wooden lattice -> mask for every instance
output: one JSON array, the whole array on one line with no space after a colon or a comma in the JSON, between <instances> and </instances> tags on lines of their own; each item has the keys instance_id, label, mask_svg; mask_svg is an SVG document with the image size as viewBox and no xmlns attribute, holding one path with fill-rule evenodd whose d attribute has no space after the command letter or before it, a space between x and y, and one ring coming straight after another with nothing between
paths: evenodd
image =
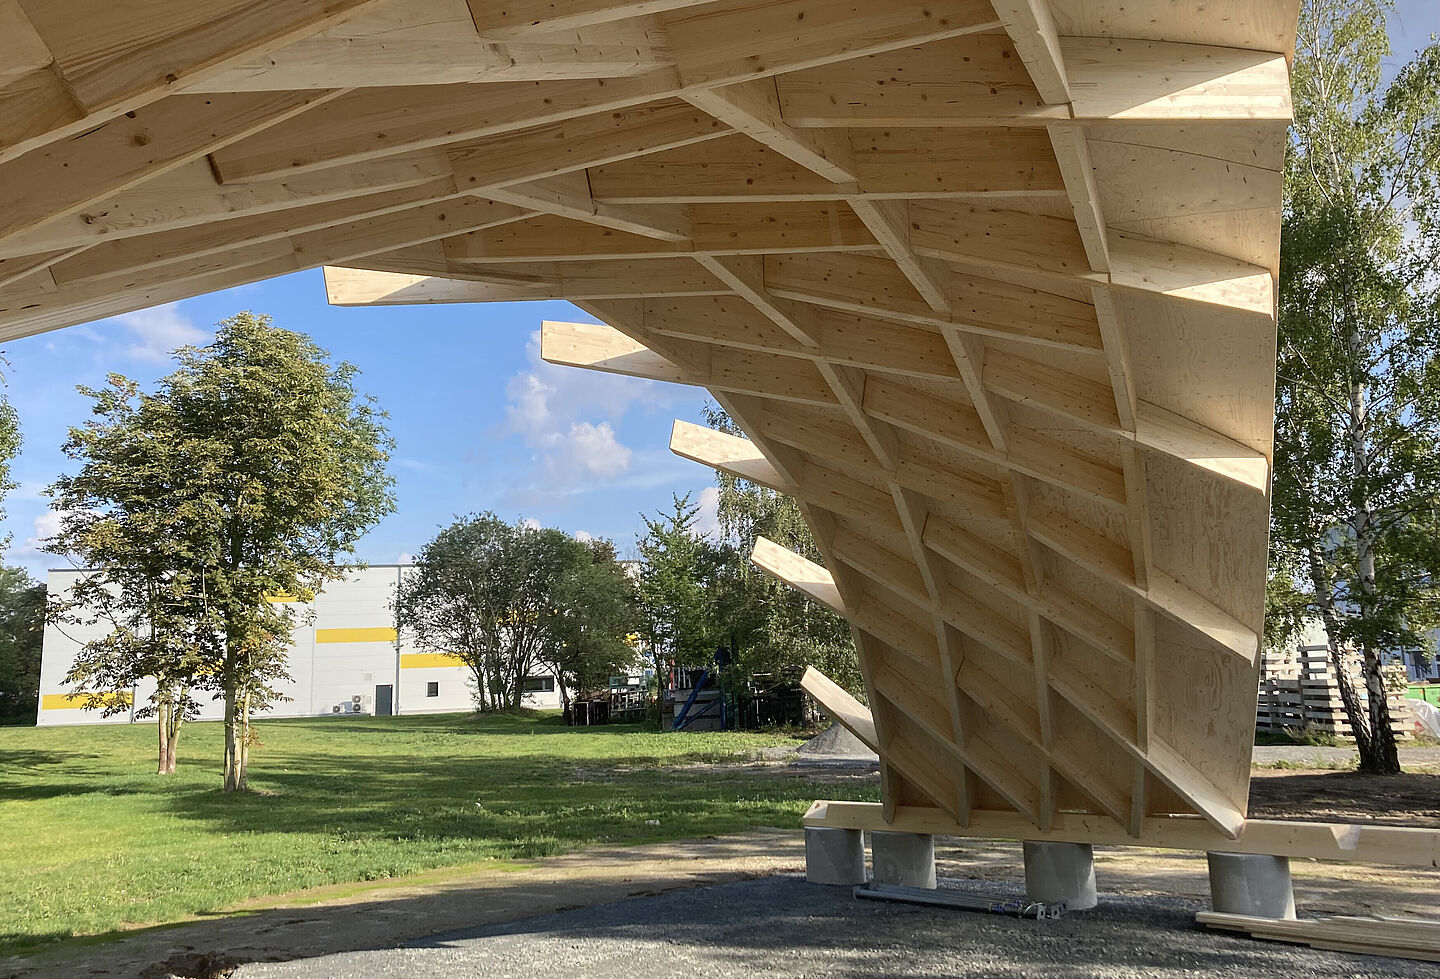
<instances>
[{"instance_id":1,"label":"wooden lattice","mask_svg":"<svg viewBox=\"0 0 1440 979\"><path fill-rule=\"evenodd\" d=\"M829 700L881 752L886 805L937 805L963 824L974 810L1017 812L1043 830L1064 813L1089 812L1141 836L1147 814L1198 813L1232 836L1244 821L1261 621L1272 427L1275 279L1295 0L871 0L0 0L0 340L324 264L331 302L350 305L571 298L597 322L545 325L543 354L555 362L706 386L742 425L749 441L677 423L676 452L796 495L826 555L824 570L761 541L756 562L848 616L861 652L870 708Z\"/></svg>"}]
</instances>

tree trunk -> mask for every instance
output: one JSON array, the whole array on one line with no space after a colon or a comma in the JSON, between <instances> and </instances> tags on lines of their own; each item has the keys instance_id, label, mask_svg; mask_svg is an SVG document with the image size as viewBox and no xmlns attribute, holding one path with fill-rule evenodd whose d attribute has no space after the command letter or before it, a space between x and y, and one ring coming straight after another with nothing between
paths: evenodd
<instances>
[{"instance_id":1,"label":"tree trunk","mask_svg":"<svg viewBox=\"0 0 1440 979\"><path fill-rule=\"evenodd\" d=\"M1368 774L1401 774L1401 768L1388 703L1388 692L1385 688L1381 662L1377 651L1367 645L1362 651L1362 674L1367 689L1369 730L1368 744L1356 744L1360 751L1359 771Z\"/></svg>"},{"instance_id":2,"label":"tree trunk","mask_svg":"<svg viewBox=\"0 0 1440 979\"><path fill-rule=\"evenodd\" d=\"M238 691L233 683L227 683L224 690L225 711L224 716L224 782L223 787L225 791L239 791L244 789L244 775L243 724L240 714L240 699Z\"/></svg>"},{"instance_id":3,"label":"tree trunk","mask_svg":"<svg viewBox=\"0 0 1440 979\"><path fill-rule=\"evenodd\" d=\"M157 774L168 774L173 772L173 767L168 760L174 756L170 741L170 732L171 728L170 715L174 708L171 696L167 695L157 696L158 703L156 716L157 720Z\"/></svg>"},{"instance_id":4,"label":"tree trunk","mask_svg":"<svg viewBox=\"0 0 1440 979\"><path fill-rule=\"evenodd\" d=\"M1355 487L1359 492L1351 522L1355 538L1360 615L1362 620L1372 620L1376 603L1375 525L1369 498L1370 456L1368 440L1368 388L1357 380L1350 383L1352 474ZM1399 774L1401 770L1383 680L1379 653L1368 638L1362 645L1362 679L1367 690L1368 722L1362 735L1359 711L1352 712L1349 702L1345 705L1357 740L1361 772L1369 774ZM1353 329L1347 338L1352 364L1360 364L1361 338ZM1361 634L1368 637L1374 634L1367 629Z\"/></svg>"},{"instance_id":5,"label":"tree trunk","mask_svg":"<svg viewBox=\"0 0 1440 979\"><path fill-rule=\"evenodd\" d=\"M251 746L251 695L248 690L240 697L240 759L238 788L242 790L246 788L249 754Z\"/></svg>"},{"instance_id":6,"label":"tree trunk","mask_svg":"<svg viewBox=\"0 0 1440 979\"><path fill-rule=\"evenodd\" d=\"M188 687L181 687L178 695L172 703L171 722L169 731L166 764L168 773L172 773L176 770L178 741L181 728L185 720L185 714L183 706L188 700Z\"/></svg>"},{"instance_id":7,"label":"tree trunk","mask_svg":"<svg viewBox=\"0 0 1440 979\"><path fill-rule=\"evenodd\" d=\"M1322 623L1326 631L1329 659L1345 712L1357 741L1357 747L1363 764L1365 748L1370 743L1368 719L1360 703L1344 661L1342 632L1333 607L1333 587L1317 545L1306 549L1306 557L1313 590L1320 607Z\"/></svg>"},{"instance_id":8,"label":"tree trunk","mask_svg":"<svg viewBox=\"0 0 1440 979\"><path fill-rule=\"evenodd\" d=\"M164 761L166 774L172 774L176 771L177 761L177 749L179 729L182 722L181 714L179 710L172 709L172 725L168 739Z\"/></svg>"},{"instance_id":9,"label":"tree trunk","mask_svg":"<svg viewBox=\"0 0 1440 979\"><path fill-rule=\"evenodd\" d=\"M553 673L557 683L562 702L562 711L564 716L572 716L570 710L570 699L566 685L563 676L563 671L556 669Z\"/></svg>"}]
</instances>

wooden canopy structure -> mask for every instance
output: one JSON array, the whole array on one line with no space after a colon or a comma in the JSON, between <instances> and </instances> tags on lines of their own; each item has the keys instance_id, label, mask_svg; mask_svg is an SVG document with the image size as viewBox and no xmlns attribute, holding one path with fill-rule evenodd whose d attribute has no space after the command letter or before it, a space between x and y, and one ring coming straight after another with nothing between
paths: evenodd
<instances>
[{"instance_id":1,"label":"wooden canopy structure","mask_svg":"<svg viewBox=\"0 0 1440 979\"><path fill-rule=\"evenodd\" d=\"M1262 612L1273 401L1275 281L1294 0L336 0L0 0L0 339L21 336L324 264L331 302L352 305L570 298L597 322L544 325L543 355L558 363L706 386L750 436L747 440L677 422L671 446L681 455L787 492L800 500L826 560L823 568L761 540L755 562L849 618L861 654L868 708L812 676L811 689L881 754L886 806L937 806L962 826L976 813L1009 813L1041 829L1085 813L1139 839L1159 814L1196 814L1232 838L1244 824Z\"/></svg>"}]
</instances>

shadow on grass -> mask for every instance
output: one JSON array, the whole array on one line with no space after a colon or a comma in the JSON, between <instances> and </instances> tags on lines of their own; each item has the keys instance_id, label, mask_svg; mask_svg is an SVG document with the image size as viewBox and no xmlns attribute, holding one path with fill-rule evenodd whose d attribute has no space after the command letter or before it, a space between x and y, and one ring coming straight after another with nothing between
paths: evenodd
<instances>
[{"instance_id":1,"label":"shadow on grass","mask_svg":"<svg viewBox=\"0 0 1440 979\"><path fill-rule=\"evenodd\" d=\"M215 789L193 789L172 793L165 803L180 819L204 821L219 833L292 833L316 835L319 846L340 848L365 841L487 841L484 856L525 859L553 854L594 842L622 842L711 831L714 826L730 832L758 822L793 822L793 805L813 800L817 788L806 779L783 780L762 772L657 765L652 757L628 756L597 760L539 754L518 758L479 758L471 766L446 759L354 754L331 760L324 770L254 772L249 793L228 794ZM681 765L693 759L683 755L673 760Z\"/></svg>"}]
</instances>

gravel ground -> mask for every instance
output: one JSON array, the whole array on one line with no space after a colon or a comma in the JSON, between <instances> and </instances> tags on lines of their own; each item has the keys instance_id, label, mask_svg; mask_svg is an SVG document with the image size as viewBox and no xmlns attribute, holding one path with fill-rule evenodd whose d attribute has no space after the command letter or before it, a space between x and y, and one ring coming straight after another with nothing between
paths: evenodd
<instances>
[{"instance_id":1,"label":"gravel ground","mask_svg":"<svg viewBox=\"0 0 1440 979\"><path fill-rule=\"evenodd\" d=\"M629 979L633 977L832 976L1102 977L1106 979L1282 976L1288 979L1319 977L1435 977L1435 963L1352 956L1204 931L1194 926L1193 915L1203 904L1175 899L1102 897L1101 907L1046 923L954 910L855 900L848 889L811 885L794 875L740 882L574 910L486 928L449 933L397 948L345 953L287 963L244 965L233 979L373 977L377 979L445 979L451 977L550 979ZM1020 896L1016 884L948 880L943 884L1005 897Z\"/></svg>"},{"instance_id":2,"label":"gravel ground","mask_svg":"<svg viewBox=\"0 0 1440 979\"><path fill-rule=\"evenodd\" d=\"M1305 764L1320 760L1322 767L1339 763L1355 764L1358 760L1357 751L1352 747L1324 747L1316 746L1256 745L1253 751L1252 762L1260 766L1283 761L1300 764ZM1430 747L1401 748L1399 755L1401 765L1408 769L1418 766L1431 766L1440 765L1440 748Z\"/></svg>"}]
</instances>

